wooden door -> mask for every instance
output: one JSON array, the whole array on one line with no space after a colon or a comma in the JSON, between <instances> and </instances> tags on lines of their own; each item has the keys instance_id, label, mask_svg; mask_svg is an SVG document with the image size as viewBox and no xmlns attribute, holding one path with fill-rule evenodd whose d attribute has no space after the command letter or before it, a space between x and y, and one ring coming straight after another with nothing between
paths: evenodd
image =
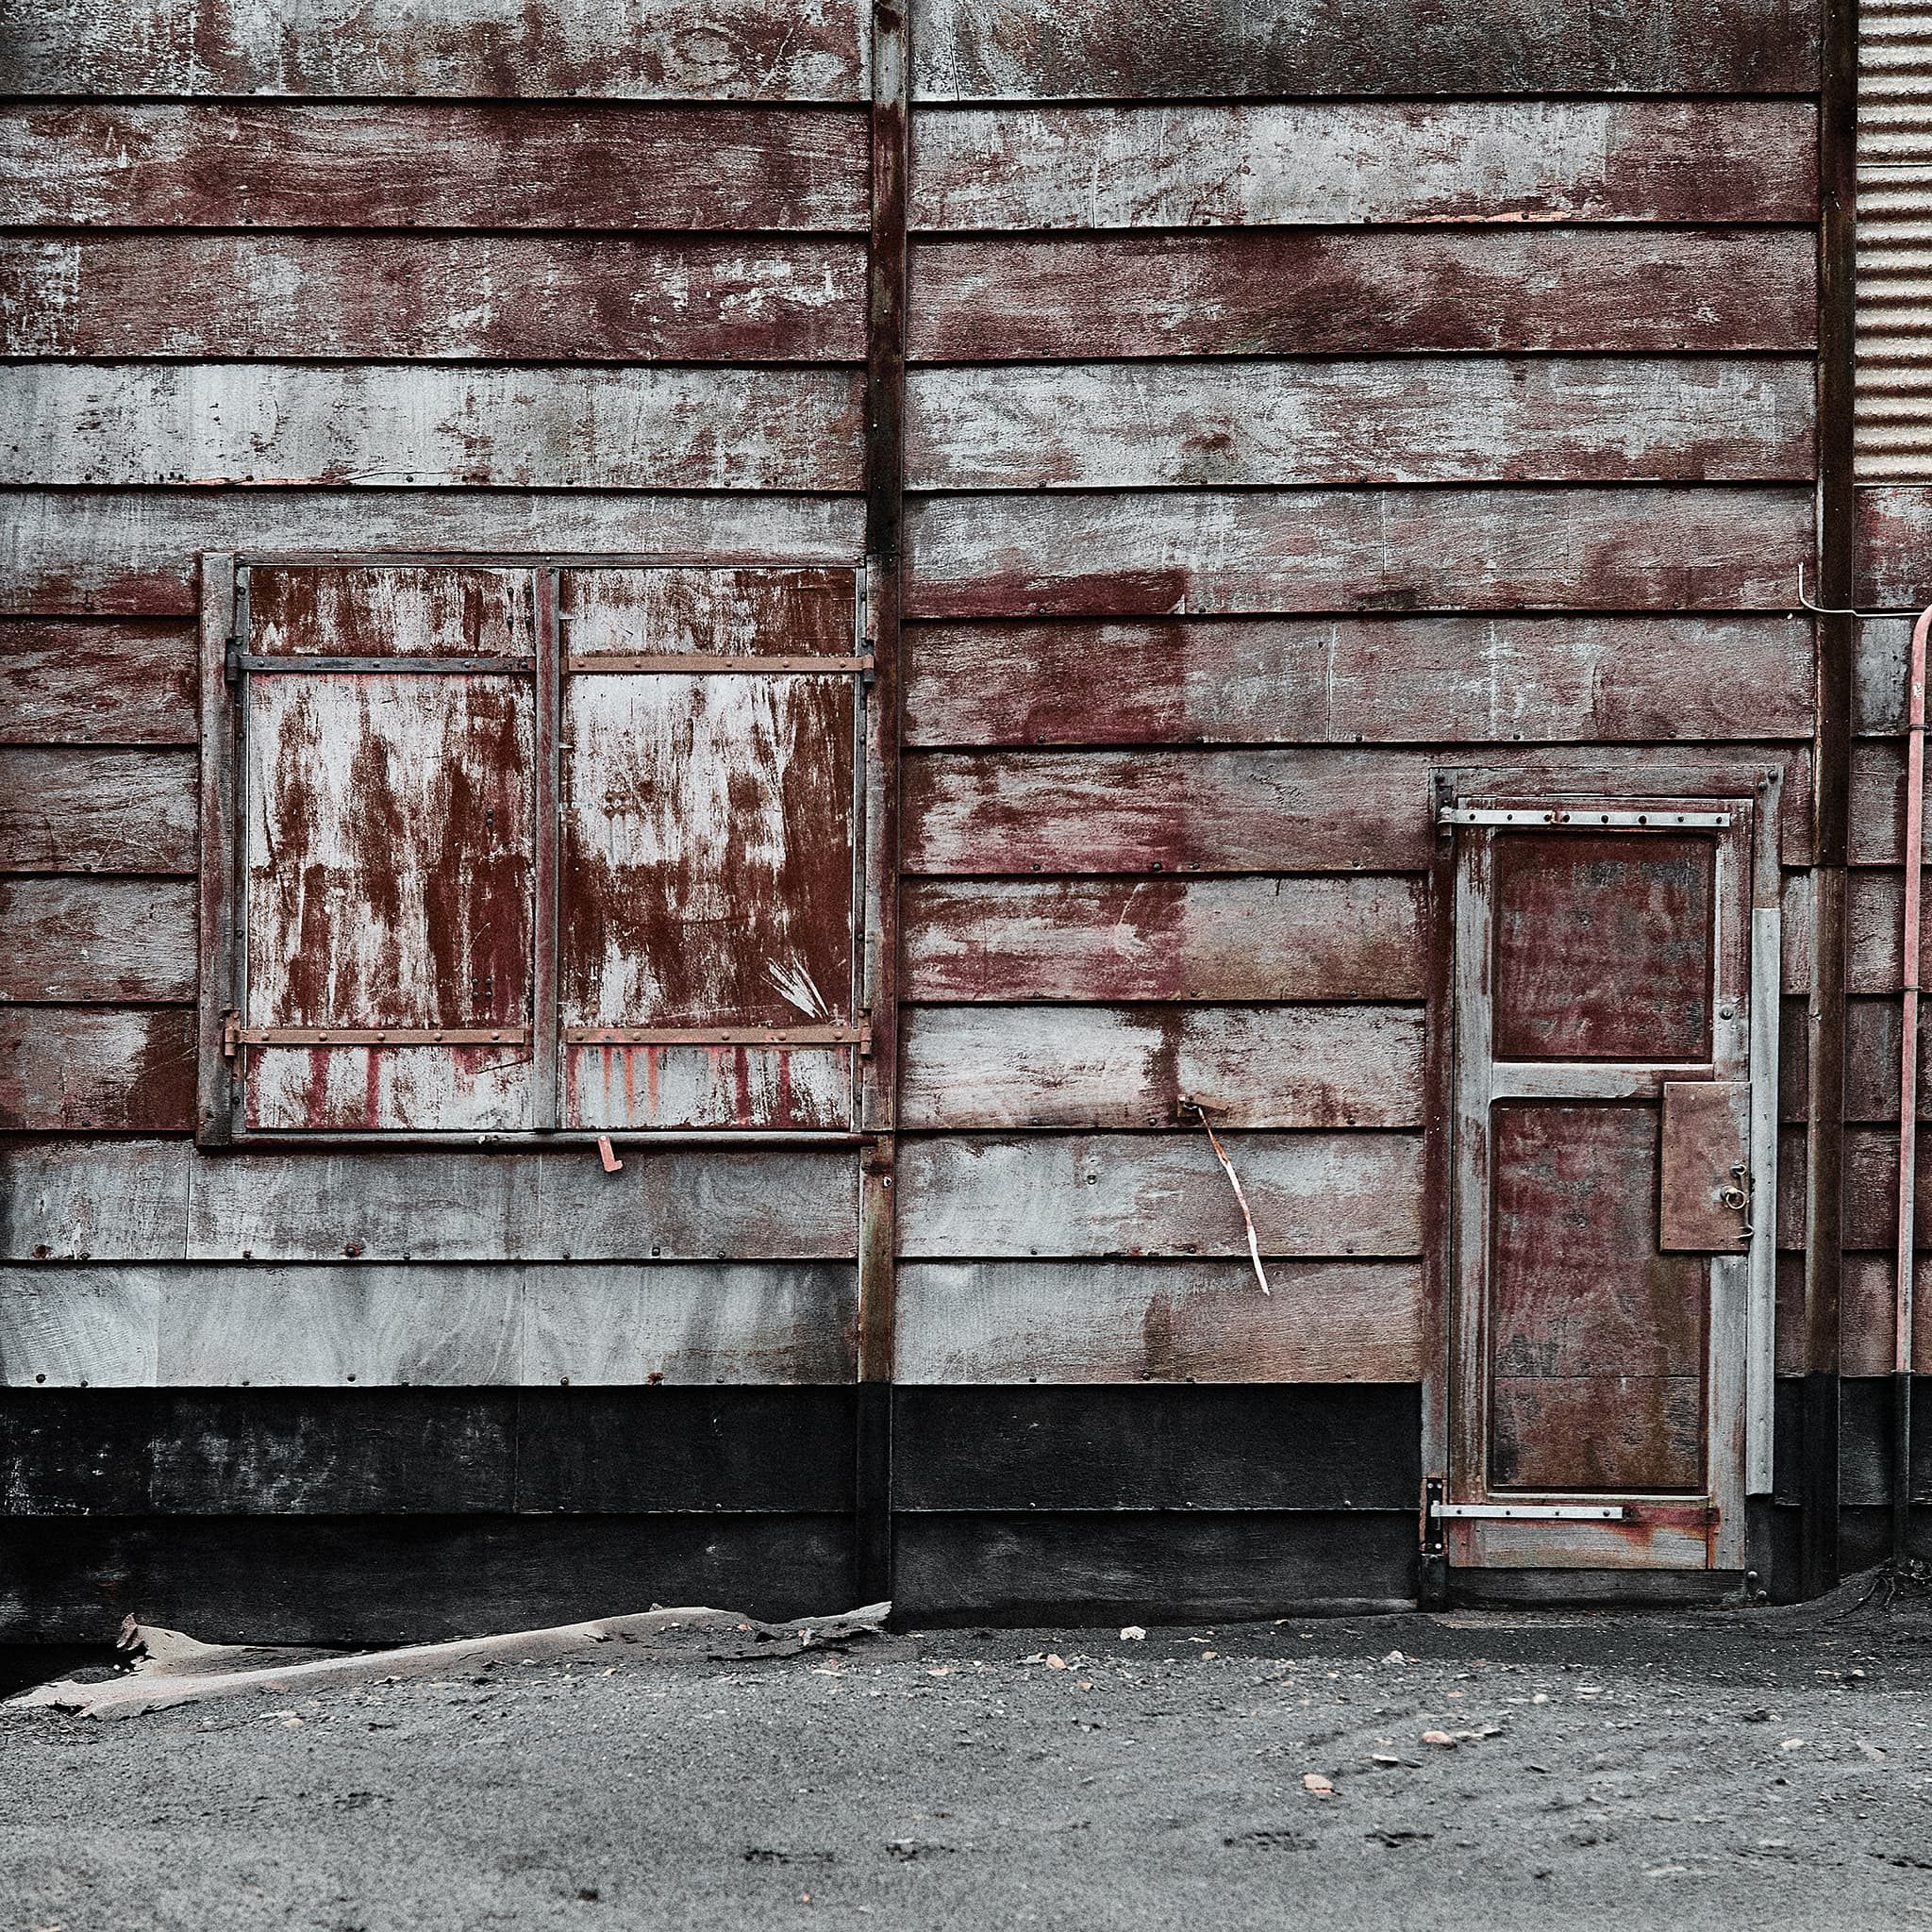
<instances>
[{"instance_id":1,"label":"wooden door","mask_svg":"<svg viewBox=\"0 0 1932 1932\"><path fill-rule=\"evenodd\" d=\"M1457 852L1455 1256L1449 1460L1441 1526L1449 1564L1510 1568L1739 1568L1743 1558L1745 1310L1757 1179L1771 1213L1772 1177L1751 1174L1751 805L1742 802L1567 800L1460 807L1449 813Z\"/></svg>"}]
</instances>

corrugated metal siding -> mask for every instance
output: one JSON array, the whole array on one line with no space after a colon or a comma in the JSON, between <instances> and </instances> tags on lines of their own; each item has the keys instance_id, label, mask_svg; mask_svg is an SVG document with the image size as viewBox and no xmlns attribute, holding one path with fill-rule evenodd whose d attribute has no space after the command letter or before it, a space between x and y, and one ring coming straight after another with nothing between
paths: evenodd
<instances>
[{"instance_id":1,"label":"corrugated metal siding","mask_svg":"<svg viewBox=\"0 0 1932 1932\"><path fill-rule=\"evenodd\" d=\"M1857 475L1866 481L1932 478L1932 8L1920 0L1864 0L1861 11L1858 142Z\"/></svg>"}]
</instances>

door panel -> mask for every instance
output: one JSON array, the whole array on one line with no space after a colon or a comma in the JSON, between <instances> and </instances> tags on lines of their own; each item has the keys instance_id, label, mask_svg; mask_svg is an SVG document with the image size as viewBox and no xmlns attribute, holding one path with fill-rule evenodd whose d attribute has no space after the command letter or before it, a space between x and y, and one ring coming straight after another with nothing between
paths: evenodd
<instances>
[{"instance_id":1,"label":"door panel","mask_svg":"<svg viewBox=\"0 0 1932 1932\"><path fill-rule=\"evenodd\" d=\"M1650 813L1621 801L1534 801L1465 814L1457 827L1456 1259L1446 1541L1451 1563L1516 1567L1705 1567L1742 1531L1740 1323L1750 1217L1741 1150L1749 1120L1751 804L1706 801Z\"/></svg>"},{"instance_id":2,"label":"door panel","mask_svg":"<svg viewBox=\"0 0 1932 1932\"><path fill-rule=\"evenodd\" d=\"M1499 1059L1705 1060L1709 1054L1714 924L1714 839L1625 833L1510 833L1497 838L1495 855L1495 1055Z\"/></svg>"}]
</instances>

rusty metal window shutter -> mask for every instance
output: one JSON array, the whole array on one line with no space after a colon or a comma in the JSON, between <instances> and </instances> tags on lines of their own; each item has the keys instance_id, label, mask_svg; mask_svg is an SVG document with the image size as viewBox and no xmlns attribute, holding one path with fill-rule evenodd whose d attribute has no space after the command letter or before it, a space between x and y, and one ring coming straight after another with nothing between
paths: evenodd
<instances>
[{"instance_id":1,"label":"rusty metal window shutter","mask_svg":"<svg viewBox=\"0 0 1932 1932\"><path fill-rule=\"evenodd\" d=\"M1860 9L1857 247L1857 340L1855 474L1863 482L1932 479L1932 6L1891 0L1865 0Z\"/></svg>"},{"instance_id":2,"label":"rusty metal window shutter","mask_svg":"<svg viewBox=\"0 0 1932 1932\"><path fill-rule=\"evenodd\" d=\"M562 636L558 876L560 1104L565 1127L822 1130L852 1125L857 1056L866 1044L858 1001L863 656L858 576L852 568L651 566L564 570L556 601Z\"/></svg>"}]
</instances>

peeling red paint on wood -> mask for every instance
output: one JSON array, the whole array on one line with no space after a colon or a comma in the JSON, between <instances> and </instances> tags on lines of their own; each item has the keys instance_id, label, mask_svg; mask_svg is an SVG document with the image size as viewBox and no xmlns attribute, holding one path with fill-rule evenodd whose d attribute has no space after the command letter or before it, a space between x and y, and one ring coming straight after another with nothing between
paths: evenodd
<instances>
[{"instance_id":1,"label":"peeling red paint on wood","mask_svg":"<svg viewBox=\"0 0 1932 1932\"><path fill-rule=\"evenodd\" d=\"M1116 357L1345 354L1406 351L1804 351L1816 341L1815 250L1809 230L1496 229L1280 230L921 240L912 249L911 353L926 360L976 361Z\"/></svg>"},{"instance_id":2,"label":"peeling red paint on wood","mask_svg":"<svg viewBox=\"0 0 1932 1932\"><path fill-rule=\"evenodd\" d=\"M0 878L0 931L8 936L0 954L0 1001L70 1001L148 1005L190 1001L196 990L195 891L192 885L171 879L58 878Z\"/></svg>"},{"instance_id":3,"label":"peeling red paint on wood","mask_svg":"<svg viewBox=\"0 0 1932 1932\"><path fill-rule=\"evenodd\" d=\"M908 383L908 487L931 491L1469 482L1781 481L1808 478L1814 466L1812 359L1443 357L1410 360L1104 362L916 369Z\"/></svg>"},{"instance_id":4,"label":"peeling red paint on wood","mask_svg":"<svg viewBox=\"0 0 1932 1932\"><path fill-rule=\"evenodd\" d=\"M0 747L0 850L7 869L34 872L183 874L194 872L197 860L196 758L192 752Z\"/></svg>"},{"instance_id":5,"label":"peeling red paint on wood","mask_svg":"<svg viewBox=\"0 0 1932 1932\"><path fill-rule=\"evenodd\" d=\"M535 650L535 596L530 571L441 565L268 566L255 565L248 570L248 650L260 657L295 658L336 656L530 658Z\"/></svg>"},{"instance_id":6,"label":"peeling red paint on wood","mask_svg":"<svg viewBox=\"0 0 1932 1932\"><path fill-rule=\"evenodd\" d=\"M0 620L0 741L26 744L192 745L198 741L196 641L191 626L170 622L109 624Z\"/></svg>"},{"instance_id":7,"label":"peeling red paint on wood","mask_svg":"<svg viewBox=\"0 0 1932 1932\"><path fill-rule=\"evenodd\" d=\"M246 1024L296 1027L480 1027L529 1024L532 708L528 687L502 676L315 673L251 678L246 733L245 881L248 929Z\"/></svg>"},{"instance_id":8,"label":"peeling red paint on wood","mask_svg":"<svg viewBox=\"0 0 1932 1932\"><path fill-rule=\"evenodd\" d=\"M1609 616L1583 625L1568 618L1492 617L919 625L908 627L907 742L914 746L1411 741L1505 743L1537 740L1669 741L1809 737L1814 676L1808 619Z\"/></svg>"},{"instance_id":9,"label":"peeling red paint on wood","mask_svg":"<svg viewBox=\"0 0 1932 1932\"><path fill-rule=\"evenodd\" d=\"M572 663L588 662L602 655L747 657L851 657L857 648L856 580L851 569L752 567L738 569L691 566L568 571L561 577L560 598Z\"/></svg>"},{"instance_id":10,"label":"peeling red paint on wood","mask_svg":"<svg viewBox=\"0 0 1932 1932\"><path fill-rule=\"evenodd\" d=\"M911 216L917 229L1008 230L1471 222L1806 223L1816 219L1816 109L1809 101L1544 99L1434 102L1294 101L927 108L915 119Z\"/></svg>"},{"instance_id":11,"label":"peeling red paint on wood","mask_svg":"<svg viewBox=\"0 0 1932 1932\"><path fill-rule=\"evenodd\" d=\"M856 241L541 235L210 234L192 232L0 242L0 350L50 358L238 357L288 358L601 361L857 360L863 343L863 249Z\"/></svg>"},{"instance_id":12,"label":"peeling red paint on wood","mask_svg":"<svg viewBox=\"0 0 1932 1932\"><path fill-rule=\"evenodd\" d=\"M1498 1060L1608 1060L1700 1062L1710 1057L1717 929L1717 841L1704 837L1513 833L1494 841L1493 1052Z\"/></svg>"},{"instance_id":13,"label":"peeling red paint on wood","mask_svg":"<svg viewBox=\"0 0 1932 1932\"><path fill-rule=\"evenodd\" d=\"M866 125L863 114L816 111L392 101L324 106L267 102L17 104L0 112L0 197L12 211L6 225L144 228L822 230L865 230Z\"/></svg>"},{"instance_id":14,"label":"peeling red paint on wood","mask_svg":"<svg viewBox=\"0 0 1932 1932\"><path fill-rule=\"evenodd\" d=\"M115 491L0 491L0 606L54 615L193 616L197 610L194 557L200 551L342 552L634 554L658 551L730 563L750 556L850 562L862 547L863 508L857 498L835 495L657 494L609 490L548 496L510 490L406 490L371 487L358 490L289 489L253 494L175 489Z\"/></svg>"},{"instance_id":15,"label":"peeling red paint on wood","mask_svg":"<svg viewBox=\"0 0 1932 1932\"><path fill-rule=\"evenodd\" d=\"M0 412L0 481L29 484L513 487L521 489L850 490L858 482L859 376L844 370L654 366L510 369L402 362L308 366L235 362L105 364L42 361L21 364Z\"/></svg>"},{"instance_id":16,"label":"peeling red paint on wood","mask_svg":"<svg viewBox=\"0 0 1932 1932\"><path fill-rule=\"evenodd\" d=\"M1791 605L1796 561L1810 553L1812 492L1787 487L1605 487L1591 489L1326 490L931 497L908 508L908 617L1231 613L1316 610L1445 610L1692 608L1785 610Z\"/></svg>"},{"instance_id":17,"label":"peeling red paint on wood","mask_svg":"<svg viewBox=\"0 0 1932 1932\"><path fill-rule=\"evenodd\" d=\"M193 1122L196 1056L193 1013L187 1008L164 1008L148 1011L39 1007L0 1008L0 1131L58 1129L65 1132L187 1131Z\"/></svg>"},{"instance_id":18,"label":"peeling red paint on wood","mask_svg":"<svg viewBox=\"0 0 1932 1932\"><path fill-rule=\"evenodd\" d=\"M1708 1262L1701 1257L1658 1255L1657 1244L1659 1116L1657 1106L1510 1104L1493 1108L1492 1269L1490 1304L1491 1483L1498 1488L1643 1491L1697 1488L1703 1476L1704 1341Z\"/></svg>"},{"instance_id":19,"label":"peeling red paint on wood","mask_svg":"<svg viewBox=\"0 0 1932 1932\"><path fill-rule=\"evenodd\" d=\"M1819 29L1816 12L1790 0L1635 0L1611 16L1576 0L1494 0L1481 9L1442 9L1423 0L1373 0L1341 10L1321 0L1291 0L1260 9L1235 0L1184 0L1154 15L1128 0L922 0L913 37L915 96L921 100L1099 96L1105 98L1324 94L1806 93L1817 86Z\"/></svg>"},{"instance_id":20,"label":"peeling red paint on wood","mask_svg":"<svg viewBox=\"0 0 1932 1932\"><path fill-rule=\"evenodd\" d=\"M1005 1007L914 1008L905 1016L901 1123L908 1129L1191 1125L1191 1101L1205 1107L1218 1128L1420 1127L1423 1043L1420 1007L1357 1006Z\"/></svg>"},{"instance_id":21,"label":"peeling red paint on wood","mask_svg":"<svg viewBox=\"0 0 1932 1932\"><path fill-rule=\"evenodd\" d=\"M46 0L10 31L0 65L0 86L9 92L52 94L543 95L857 100L866 86L866 39L855 0L617 0L592 7L530 7L522 0L178 0L163 11L134 16L83 0Z\"/></svg>"},{"instance_id":22,"label":"peeling red paint on wood","mask_svg":"<svg viewBox=\"0 0 1932 1932\"><path fill-rule=\"evenodd\" d=\"M1424 989L1425 888L1413 876L1316 876L1171 880L909 880L903 895L906 996L917 1000L1158 1000L1419 999Z\"/></svg>"}]
</instances>

